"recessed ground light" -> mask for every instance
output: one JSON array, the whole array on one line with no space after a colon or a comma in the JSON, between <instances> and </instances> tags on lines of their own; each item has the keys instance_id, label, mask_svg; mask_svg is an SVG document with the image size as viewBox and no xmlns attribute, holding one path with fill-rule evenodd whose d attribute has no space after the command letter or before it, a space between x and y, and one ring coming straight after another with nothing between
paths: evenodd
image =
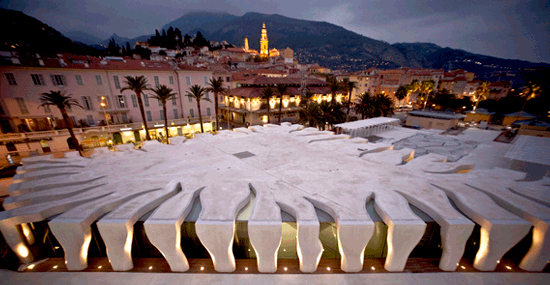
<instances>
[{"instance_id":1,"label":"recessed ground light","mask_svg":"<svg viewBox=\"0 0 550 285\"><path fill-rule=\"evenodd\" d=\"M286 267L284 267L284 271L287 271L289 269Z\"/></svg>"},{"instance_id":2,"label":"recessed ground light","mask_svg":"<svg viewBox=\"0 0 550 285\"><path fill-rule=\"evenodd\" d=\"M500 262L500 260L497 260L497 264L501 263Z\"/></svg>"},{"instance_id":3,"label":"recessed ground light","mask_svg":"<svg viewBox=\"0 0 550 285\"><path fill-rule=\"evenodd\" d=\"M153 268L153 266L149 266L149 270L152 270Z\"/></svg>"},{"instance_id":4,"label":"recessed ground light","mask_svg":"<svg viewBox=\"0 0 550 285\"><path fill-rule=\"evenodd\" d=\"M473 245L476 245L476 242L474 242Z\"/></svg>"},{"instance_id":5,"label":"recessed ground light","mask_svg":"<svg viewBox=\"0 0 550 285\"><path fill-rule=\"evenodd\" d=\"M466 267L465 266L461 266L462 269L466 269Z\"/></svg>"},{"instance_id":6,"label":"recessed ground light","mask_svg":"<svg viewBox=\"0 0 550 285\"><path fill-rule=\"evenodd\" d=\"M56 250L60 248L59 246L55 246L54 249Z\"/></svg>"},{"instance_id":7,"label":"recessed ground light","mask_svg":"<svg viewBox=\"0 0 550 285\"><path fill-rule=\"evenodd\" d=\"M248 271L248 267L245 267L245 271Z\"/></svg>"},{"instance_id":8,"label":"recessed ground light","mask_svg":"<svg viewBox=\"0 0 550 285\"><path fill-rule=\"evenodd\" d=\"M511 270L512 268L510 266L506 266L507 269Z\"/></svg>"},{"instance_id":9,"label":"recessed ground light","mask_svg":"<svg viewBox=\"0 0 550 285\"><path fill-rule=\"evenodd\" d=\"M52 269L57 269L58 267L58 265L56 265L52 267L54 268Z\"/></svg>"},{"instance_id":10,"label":"recessed ground light","mask_svg":"<svg viewBox=\"0 0 550 285\"><path fill-rule=\"evenodd\" d=\"M330 267L327 267L327 271L330 271L331 270Z\"/></svg>"},{"instance_id":11,"label":"recessed ground light","mask_svg":"<svg viewBox=\"0 0 550 285\"><path fill-rule=\"evenodd\" d=\"M458 266L459 266L459 263L455 264Z\"/></svg>"},{"instance_id":12,"label":"recessed ground light","mask_svg":"<svg viewBox=\"0 0 550 285\"><path fill-rule=\"evenodd\" d=\"M26 267L29 269L33 269L35 265L34 264L32 264Z\"/></svg>"},{"instance_id":13,"label":"recessed ground light","mask_svg":"<svg viewBox=\"0 0 550 285\"><path fill-rule=\"evenodd\" d=\"M204 270L204 267L201 267L200 269L201 271Z\"/></svg>"},{"instance_id":14,"label":"recessed ground light","mask_svg":"<svg viewBox=\"0 0 550 285\"><path fill-rule=\"evenodd\" d=\"M375 270L375 267L373 266L372 265L371 270Z\"/></svg>"},{"instance_id":15,"label":"recessed ground light","mask_svg":"<svg viewBox=\"0 0 550 285\"><path fill-rule=\"evenodd\" d=\"M99 267L98 265L98 269L101 269L102 268L101 264Z\"/></svg>"}]
</instances>

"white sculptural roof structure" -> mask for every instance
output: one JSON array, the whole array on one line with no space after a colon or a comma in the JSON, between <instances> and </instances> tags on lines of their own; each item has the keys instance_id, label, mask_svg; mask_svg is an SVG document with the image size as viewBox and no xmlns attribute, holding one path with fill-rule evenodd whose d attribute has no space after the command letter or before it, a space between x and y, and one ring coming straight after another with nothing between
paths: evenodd
<instances>
[{"instance_id":1,"label":"white sculptural roof structure","mask_svg":"<svg viewBox=\"0 0 550 285\"><path fill-rule=\"evenodd\" d=\"M256 253L259 272L275 272L277 267L277 250L281 241L281 210L294 216L298 226L297 247L302 272L315 272L322 252L322 246L319 240L319 221L314 208L318 208L331 215L337 226L342 271L355 272L362 270L365 247L373 234L374 224L365 207L368 200L373 200L376 211L388 227L388 252L384 268L389 271L402 271L410 253L420 240L427 225L412 212L409 203L426 213L440 225L443 251L439 267L447 271L455 270L476 222L481 226L480 248L473 264L478 270L494 270L499 259L534 227L533 245L520 264L521 269L541 271L550 257L550 239L548 235L550 215L547 180L531 182L518 182L525 174L505 169L472 170L473 165L464 159L449 164L442 155L429 154L415 158L413 149L394 150L392 145L371 144L364 139L284 123L280 126L273 125L255 126L220 132L216 135L200 134L193 139L172 138L171 146L148 141L140 151L122 145L117 152L98 150L92 159L77 157L58 159L40 157L27 160L19 169L4 205L6 211L0 213L0 228L9 245L23 262L33 261L25 241L16 225L44 220L56 215L49 223L51 230L63 247L68 270L81 270L87 267L87 250L91 237L90 226L95 220L107 248L110 262L115 270L128 270L132 268L131 248L133 225L144 214L155 209L144 224L148 238L167 260L173 271L185 271L190 267L180 245L180 226L191 209L194 199L200 195L202 210L195 225L197 235L210 254L217 272L235 271L235 259L231 250L236 214L248 205L252 207L248 222L249 238Z\"/></svg>"}]
</instances>

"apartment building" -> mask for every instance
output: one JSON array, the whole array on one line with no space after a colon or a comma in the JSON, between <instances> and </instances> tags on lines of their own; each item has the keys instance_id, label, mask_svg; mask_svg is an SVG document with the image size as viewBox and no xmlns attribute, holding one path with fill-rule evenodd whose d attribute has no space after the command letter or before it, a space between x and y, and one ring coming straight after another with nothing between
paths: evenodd
<instances>
[{"instance_id":1,"label":"apartment building","mask_svg":"<svg viewBox=\"0 0 550 285\"><path fill-rule=\"evenodd\" d=\"M165 84L177 94L177 98L167 103L167 118L172 129L170 135L182 135L187 130L191 130L198 119L199 114L195 100L186 96L190 86L197 84L206 88L213 71L183 65L115 57L98 58L87 56L58 55L58 58L21 58L11 61L4 61L0 69L0 129L2 133L23 133L49 131L66 128L60 113L56 107L41 107L40 95L52 91L65 91L84 108L69 108L68 114L76 128L103 128L106 124L110 125L109 131L117 142L126 142L130 140L142 140L145 136L142 119L135 93L129 90L121 91L125 86L125 76L145 76L151 89ZM164 124L164 114L161 103L151 97L153 91L148 90L142 95L147 124L150 129L150 136L155 137L164 132L160 126ZM215 115L213 94L205 96L213 102L201 101L202 117L209 117ZM215 121L213 117L205 121L209 123L207 130L212 129L211 121ZM83 135L86 131L77 131ZM183 131L181 126L188 126Z\"/></svg>"}]
</instances>

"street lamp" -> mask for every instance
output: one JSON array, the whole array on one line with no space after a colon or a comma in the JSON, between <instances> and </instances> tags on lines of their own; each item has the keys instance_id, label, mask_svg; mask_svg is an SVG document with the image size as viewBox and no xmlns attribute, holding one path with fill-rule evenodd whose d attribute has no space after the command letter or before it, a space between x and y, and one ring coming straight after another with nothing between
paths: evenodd
<instances>
[{"instance_id":1,"label":"street lamp","mask_svg":"<svg viewBox=\"0 0 550 285\"><path fill-rule=\"evenodd\" d=\"M105 107L106 107L105 98L103 95L101 98L101 102L100 104L103 110L104 115L107 123L109 136L110 138L110 126L109 121L106 114ZM111 141L110 139L109 141Z\"/></svg>"}]
</instances>

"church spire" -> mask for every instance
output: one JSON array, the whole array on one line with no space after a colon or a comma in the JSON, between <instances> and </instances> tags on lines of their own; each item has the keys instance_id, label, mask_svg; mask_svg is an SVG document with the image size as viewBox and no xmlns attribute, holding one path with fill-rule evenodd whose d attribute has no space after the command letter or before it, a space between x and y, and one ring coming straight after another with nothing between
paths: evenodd
<instances>
[{"instance_id":1,"label":"church spire","mask_svg":"<svg viewBox=\"0 0 550 285\"><path fill-rule=\"evenodd\" d=\"M263 57L268 57L269 55L268 44L267 31L265 25L265 23L263 23L262 30L261 30L260 49L260 56Z\"/></svg>"}]
</instances>

